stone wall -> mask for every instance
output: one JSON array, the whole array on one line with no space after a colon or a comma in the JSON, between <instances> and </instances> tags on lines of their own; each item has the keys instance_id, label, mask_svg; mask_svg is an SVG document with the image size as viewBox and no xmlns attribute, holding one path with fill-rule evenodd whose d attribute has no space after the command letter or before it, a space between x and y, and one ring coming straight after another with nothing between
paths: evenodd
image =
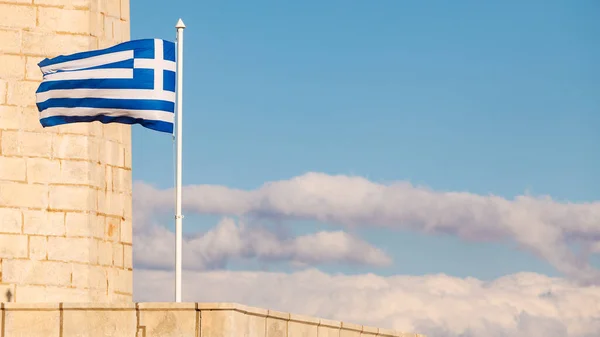
<instances>
[{"instance_id":1,"label":"stone wall","mask_svg":"<svg viewBox=\"0 0 600 337\"><path fill-rule=\"evenodd\" d=\"M0 0L0 301L27 302L132 302L131 127L119 124L84 123L43 129L40 125L34 97L42 75L36 63L47 57L107 47L129 39L129 0Z\"/></svg>"},{"instance_id":2,"label":"stone wall","mask_svg":"<svg viewBox=\"0 0 600 337\"><path fill-rule=\"evenodd\" d=\"M279 312L226 303L175 303L103 304L30 304L8 303L1 306L1 324L0 337L21 336L56 337L97 336L130 337L251 337L382 337L425 337L415 333L399 333L394 331Z\"/></svg>"}]
</instances>

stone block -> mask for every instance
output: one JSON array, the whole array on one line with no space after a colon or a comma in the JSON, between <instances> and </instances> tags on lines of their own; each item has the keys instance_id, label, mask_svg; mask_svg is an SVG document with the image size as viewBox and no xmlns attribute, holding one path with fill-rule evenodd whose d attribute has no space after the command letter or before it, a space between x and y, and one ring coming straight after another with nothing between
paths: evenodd
<instances>
[{"instance_id":1,"label":"stone block","mask_svg":"<svg viewBox=\"0 0 600 337\"><path fill-rule=\"evenodd\" d=\"M110 268L108 275L108 283L109 293L118 293L131 294L133 285L133 276L132 271L128 270L121 269L115 268Z\"/></svg>"},{"instance_id":2,"label":"stone block","mask_svg":"<svg viewBox=\"0 0 600 337\"><path fill-rule=\"evenodd\" d=\"M0 130L19 130L21 125L21 107L1 105L0 106ZM6 96L7 82L0 80L0 104L2 103Z\"/></svg>"},{"instance_id":3,"label":"stone block","mask_svg":"<svg viewBox=\"0 0 600 337\"><path fill-rule=\"evenodd\" d=\"M245 318L244 314L230 310L201 310L201 328L200 335L204 337L218 337L239 336L243 336L247 335L248 328L239 318Z\"/></svg>"},{"instance_id":4,"label":"stone block","mask_svg":"<svg viewBox=\"0 0 600 337\"><path fill-rule=\"evenodd\" d=\"M12 157L0 157L0 180L19 181L24 182L26 178L26 163L24 158Z\"/></svg>"},{"instance_id":5,"label":"stone block","mask_svg":"<svg viewBox=\"0 0 600 337\"><path fill-rule=\"evenodd\" d=\"M113 21L113 34L112 39L118 41L123 40L124 31L124 27L129 25L129 22L123 21L118 18L114 18Z\"/></svg>"},{"instance_id":6,"label":"stone block","mask_svg":"<svg viewBox=\"0 0 600 337\"><path fill-rule=\"evenodd\" d=\"M116 304L131 303L132 301L132 294L113 293L109 293L107 297L109 302L112 303Z\"/></svg>"},{"instance_id":7,"label":"stone block","mask_svg":"<svg viewBox=\"0 0 600 337\"><path fill-rule=\"evenodd\" d=\"M287 337L318 337L318 330L319 320L315 318L303 316L292 314L290 314L290 319L288 323L288 332Z\"/></svg>"},{"instance_id":8,"label":"stone block","mask_svg":"<svg viewBox=\"0 0 600 337\"><path fill-rule=\"evenodd\" d=\"M139 303L139 325L145 332L145 337L156 337L160 336L179 337L198 336L199 322L199 316L196 311L194 303Z\"/></svg>"},{"instance_id":9,"label":"stone block","mask_svg":"<svg viewBox=\"0 0 600 337\"><path fill-rule=\"evenodd\" d=\"M48 235L63 236L65 233L65 214L62 212L52 212L37 210L25 210L23 213L23 219L24 223L23 230L25 234L38 235Z\"/></svg>"},{"instance_id":10,"label":"stone block","mask_svg":"<svg viewBox=\"0 0 600 337\"><path fill-rule=\"evenodd\" d=\"M105 37L109 39L112 40L114 33L113 31L114 29L114 18L108 16L104 16L103 19L103 33L104 33L103 37ZM111 42L112 45L112 41L111 40Z\"/></svg>"},{"instance_id":11,"label":"stone block","mask_svg":"<svg viewBox=\"0 0 600 337\"><path fill-rule=\"evenodd\" d=\"M0 51L6 53L20 53L21 49L21 31L17 29L4 28L0 28Z\"/></svg>"},{"instance_id":12,"label":"stone block","mask_svg":"<svg viewBox=\"0 0 600 337\"><path fill-rule=\"evenodd\" d=\"M27 183L39 183L44 184L55 183L59 181L60 175L60 161L43 158L28 158L26 163L27 167Z\"/></svg>"},{"instance_id":13,"label":"stone block","mask_svg":"<svg viewBox=\"0 0 600 337\"><path fill-rule=\"evenodd\" d=\"M13 307L9 305L5 306L4 329L4 334L7 336L60 336L60 313L58 305L40 304L27 307L20 303L18 307Z\"/></svg>"},{"instance_id":14,"label":"stone block","mask_svg":"<svg viewBox=\"0 0 600 337\"><path fill-rule=\"evenodd\" d=\"M121 13L120 14L121 8L121 1L119 0L104 0L104 4L106 12L105 13L109 16L111 17L120 19Z\"/></svg>"},{"instance_id":15,"label":"stone block","mask_svg":"<svg viewBox=\"0 0 600 337\"><path fill-rule=\"evenodd\" d=\"M105 232L104 239L110 241L114 242L118 242L120 237L120 218L108 217L106 217L105 226Z\"/></svg>"},{"instance_id":16,"label":"stone block","mask_svg":"<svg viewBox=\"0 0 600 337\"><path fill-rule=\"evenodd\" d=\"M62 159L78 159L95 161L97 158L90 157L95 151L97 155L98 148L93 149L94 143L89 137L81 135L68 135L58 134L53 139L53 153L54 157Z\"/></svg>"},{"instance_id":17,"label":"stone block","mask_svg":"<svg viewBox=\"0 0 600 337\"><path fill-rule=\"evenodd\" d=\"M414 334L406 334L400 333L390 329L378 329L378 336L383 337L407 337L409 336L414 337Z\"/></svg>"},{"instance_id":18,"label":"stone block","mask_svg":"<svg viewBox=\"0 0 600 337\"><path fill-rule=\"evenodd\" d=\"M92 42L91 36L79 35L72 35L66 34L62 35L58 35L51 33L35 32L23 31L22 40L22 51L31 56L39 56L52 57L65 54L70 54L89 50Z\"/></svg>"},{"instance_id":19,"label":"stone block","mask_svg":"<svg viewBox=\"0 0 600 337\"><path fill-rule=\"evenodd\" d=\"M114 305L102 307L99 303L95 303L90 305L73 305L63 304L63 332L62 337L96 336L129 337L136 336L137 324L136 311L134 305L124 305L120 307Z\"/></svg>"},{"instance_id":20,"label":"stone block","mask_svg":"<svg viewBox=\"0 0 600 337\"><path fill-rule=\"evenodd\" d=\"M96 1L94 0L70 0L70 3L73 8L82 9L90 9L92 1Z\"/></svg>"},{"instance_id":21,"label":"stone block","mask_svg":"<svg viewBox=\"0 0 600 337\"><path fill-rule=\"evenodd\" d=\"M29 258L33 260L47 260L47 238L43 236L29 236Z\"/></svg>"},{"instance_id":22,"label":"stone block","mask_svg":"<svg viewBox=\"0 0 600 337\"><path fill-rule=\"evenodd\" d=\"M25 81L12 81L8 80L7 97L7 104L12 105L23 107L34 107L36 99L35 98L35 93L39 86L39 82ZM24 65L22 69L24 73Z\"/></svg>"},{"instance_id":23,"label":"stone block","mask_svg":"<svg viewBox=\"0 0 600 337\"><path fill-rule=\"evenodd\" d=\"M7 233L18 234L22 232L22 215L20 210L18 209L4 208L0 208L0 233Z\"/></svg>"},{"instance_id":24,"label":"stone block","mask_svg":"<svg viewBox=\"0 0 600 337\"><path fill-rule=\"evenodd\" d=\"M121 220L121 227L120 236L121 234L120 240L121 242L131 244L132 242L132 221L129 219L125 218L124 220Z\"/></svg>"},{"instance_id":25,"label":"stone block","mask_svg":"<svg viewBox=\"0 0 600 337\"><path fill-rule=\"evenodd\" d=\"M98 262L100 265L107 266L111 266L113 263L113 244L112 242L100 241L98 244Z\"/></svg>"},{"instance_id":26,"label":"stone block","mask_svg":"<svg viewBox=\"0 0 600 337\"><path fill-rule=\"evenodd\" d=\"M27 57L26 60L26 71L25 78L28 80L40 81L43 79L43 75L38 65L44 58L45 57Z\"/></svg>"},{"instance_id":27,"label":"stone block","mask_svg":"<svg viewBox=\"0 0 600 337\"><path fill-rule=\"evenodd\" d=\"M26 58L22 56L14 55L0 54L0 64L2 65L0 68L0 78L7 80L21 80L25 78L25 70Z\"/></svg>"},{"instance_id":28,"label":"stone block","mask_svg":"<svg viewBox=\"0 0 600 337\"><path fill-rule=\"evenodd\" d=\"M41 185L34 185L22 183L10 182L4 182L0 181L0 207L4 206L13 207L45 208L48 206L48 190L47 186Z\"/></svg>"},{"instance_id":29,"label":"stone block","mask_svg":"<svg viewBox=\"0 0 600 337\"><path fill-rule=\"evenodd\" d=\"M83 9L90 8L90 0L33 0L35 4L46 6L62 7L71 8ZM94 0L92 1L98 1Z\"/></svg>"},{"instance_id":30,"label":"stone block","mask_svg":"<svg viewBox=\"0 0 600 337\"><path fill-rule=\"evenodd\" d=\"M84 186L50 186L49 191L50 200L49 207L54 210L75 211L95 211L97 203L97 192L92 188Z\"/></svg>"},{"instance_id":31,"label":"stone block","mask_svg":"<svg viewBox=\"0 0 600 337\"><path fill-rule=\"evenodd\" d=\"M15 122L11 120L14 116L15 115L6 115L6 112L4 112L0 109L0 129L11 129L10 124ZM0 79L0 104L7 104L6 103L7 89L8 84L6 80ZM0 105L1 109L3 107Z\"/></svg>"},{"instance_id":32,"label":"stone block","mask_svg":"<svg viewBox=\"0 0 600 337\"><path fill-rule=\"evenodd\" d=\"M86 136L91 134L91 126L95 124L94 123L71 123L67 124L59 125L55 127L51 128L54 132L63 135L82 135Z\"/></svg>"},{"instance_id":33,"label":"stone block","mask_svg":"<svg viewBox=\"0 0 600 337\"><path fill-rule=\"evenodd\" d=\"M269 310L269 315L266 319L266 337L287 337L288 333L288 326L289 314Z\"/></svg>"},{"instance_id":34,"label":"stone block","mask_svg":"<svg viewBox=\"0 0 600 337\"><path fill-rule=\"evenodd\" d=\"M360 325L350 323L342 322L341 325L340 337L359 337L361 336L362 326Z\"/></svg>"},{"instance_id":35,"label":"stone block","mask_svg":"<svg viewBox=\"0 0 600 337\"><path fill-rule=\"evenodd\" d=\"M98 40L97 48L101 49L108 48L114 46L114 45L119 42L113 40L109 38L103 38ZM105 35L106 37L106 33L105 31Z\"/></svg>"},{"instance_id":36,"label":"stone block","mask_svg":"<svg viewBox=\"0 0 600 337\"><path fill-rule=\"evenodd\" d=\"M248 321L247 325L248 329L247 334L248 337L262 337L266 336L266 318L267 310L261 310L265 314L246 314L247 320Z\"/></svg>"},{"instance_id":37,"label":"stone block","mask_svg":"<svg viewBox=\"0 0 600 337\"><path fill-rule=\"evenodd\" d=\"M31 285L16 285L17 301L21 303L62 302L75 302L88 301L90 296L89 291L77 288L69 288L53 286Z\"/></svg>"},{"instance_id":38,"label":"stone block","mask_svg":"<svg viewBox=\"0 0 600 337\"><path fill-rule=\"evenodd\" d=\"M12 260L3 260L3 282L19 284L47 285L58 286L69 286L71 283L72 265L60 262L46 261L24 260Z\"/></svg>"},{"instance_id":39,"label":"stone block","mask_svg":"<svg viewBox=\"0 0 600 337\"><path fill-rule=\"evenodd\" d=\"M127 194L122 196L123 198L123 217L126 219L132 219L133 215L132 214L132 194L131 192Z\"/></svg>"},{"instance_id":40,"label":"stone block","mask_svg":"<svg viewBox=\"0 0 600 337\"><path fill-rule=\"evenodd\" d=\"M13 302L14 300L15 289L15 285L13 284L0 284L0 302ZM0 266L1 264L1 259L0 261ZM10 292L10 295L7 293Z\"/></svg>"},{"instance_id":41,"label":"stone block","mask_svg":"<svg viewBox=\"0 0 600 337\"><path fill-rule=\"evenodd\" d=\"M320 319L320 324L318 327L318 333L319 337L340 337L341 323L342 322L329 320L324 319Z\"/></svg>"},{"instance_id":42,"label":"stone block","mask_svg":"<svg viewBox=\"0 0 600 337\"><path fill-rule=\"evenodd\" d=\"M36 107L23 107L22 109L20 125L20 130L25 131L32 131L37 133L41 133L43 132L48 133L52 132L53 128L43 128L39 121L39 113Z\"/></svg>"},{"instance_id":43,"label":"stone block","mask_svg":"<svg viewBox=\"0 0 600 337\"><path fill-rule=\"evenodd\" d=\"M117 143L121 144L123 140L122 139L123 135L122 130L122 125L118 124L105 124L107 125L103 125L103 135L104 139L116 142Z\"/></svg>"},{"instance_id":44,"label":"stone block","mask_svg":"<svg viewBox=\"0 0 600 337\"><path fill-rule=\"evenodd\" d=\"M104 190L107 191L113 191L113 167L111 166L104 166L105 170L105 183Z\"/></svg>"},{"instance_id":45,"label":"stone block","mask_svg":"<svg viewBox=\"0 0 600 337\"><path fill-rule=\"evenodd\" d=\"M267 318L269 315L269 311L264 309L252 308L238 304L224 303L212 303L207 305L203 305L199 303L197 307L205 307L201 314L204 314L206 309L211 307L224 312L229 312L230 321L228 329L221 332L224 336L237 336L239 335L251 337L262 337L267 336Z\"/></svg>"},{"instance_id":46,"label":"stone block","mask_svg":"<svg viewBox=\"0 0 600 337\"><path fill-rule=\"evenodd\" d=\"M121 21L122 27L122 39L126 41L131 39L131 27L129 22L127 22Z\"/></svg>"},{"instance_id":47,"label":"stone block","mask_svg":"<svg viewBox=\"0 0 600 337\"><path fill-rule=\"evenodd\" d=\"M107 284L108 278L107 271L103 267L77 264L73 264L73 273L72 286L79 288L88 289L92 289L101 290L105 293L107 290Z\"/></svg>"},{"instance_id":48,"label":"stone block","mask_svg":"<svg viewBox=\"0 0 600 337\"><path fill-rule=\"evenodd\" d=\"M71 237L86 237L103 238L103 217L100 217L92 213L79 213L67 212L65 222L66 232L66 236Z\"/></svg>"},{"instance_id":49,"label":"stone block","mask_svg":"<svg viewBox=\"0 0 600 337\"><path fill-rule=\"evenodd\" d=\"M17 4L32 4L33 2L33 0L3 0L2 2L6 3Z\"/></svg>"},{"instance_id":50,"label":"stone block","mask_svg":"<svg viewBox=\"0 0 600 337\"><path fill-rule=\"evenodd\" d=\"M131 193L132 189L132 174L131 170L120 168L114 167L112 170L112 190L116 192L123 193Z\"/></svg>"},{"instance_id":51,"label":"stone block","mask_svg":"<svg viewBox=\"0 0 600 337\"><path fill-rule=\"evenodd\" d=\"M124 265L123 267L127 269L132 269L133 267L132 247L131 245L124 245L123 248L123 257Z\"/></svg>"},{"instance_id":52,"label":"stone block","mask_svg":"<svg viewBox=\"0 0 600 337\"><path fill-rule=\"evenodd\" d=\"M128 21L130 20L130 1L120 1L120 16L121 20ZM129 25L129 24L130 23L126 24Z\"/></svg>"},{"instance_id":53,"label":"stone block","mask_svg":"<svg viewBox=\"0 0 600 337\"><path fill-rule=\"evenodd\" d=\"M3 131L1 140L2 146L2 154L5 156L17 156L40 157L50 157L52 150L52 138L46 134L42 133L15 131Z\"/></svg>"},{"instance_id":54,"label":"stone block","mask_svg":"<svg viewBox=\"0 0 600 337\"><path fill-rule=\"evenodd\" d=\"M112 141L104 141L100 147L100 151L102 154L102 158L99 159L104 163L108 165L120 167L124 167L124 160L125 156L124 153L124 149L122 145L116 142Z\"/></svg>"},{"instance_id":55,"label":"stone block","mask_svg":"<svg viewBox=\"0 0 600 337\"><path fill-rule=\"evenodd\" d=\"M66 184L89 185L91 181L91 177L94 173L93 171L96 166L92 163L84 161L62 160L60 162L60 183Z\"/></svg>"},{"instance_id":56,"label":"stone block","mask_svg":"<svg viewBox=\"0 0 600 337\"><path fill-rule=\"evenodd\" d=\"M106 177L105 175L106 167L97 162L90 162L89 169L89 184L97 189L104 190L106 186Z\"/></svg>"},{"instance_id":57,"label":"stone block","mask_svg":"<svg viewBox=\"0 0 600 337\"><path fill-rule=\"evenodd\" d=\"M102 13L92 11L91 13L90 11L90 33L95 36L104 36L104 17Z\"/></svg>"},{"instance_id":58,"label":"stone block","mask_svg":"<svg viewBox=\"0 0 600 337\"><path fill-rule=\"evenodd\" d=\"M119 243L113 243L113 259L112 264L117 267L122 268L124 263L123 258L124 258L124 254L123 249L124 251L123 245Z\"/></svg>"},{"instance_id":59,"label":"stone block","mask_svg":"<svg viewBox=\"0 0 600 337\"><path fill-rule=\"evenodd\" d=\"M90 17L88 10L68 9L64 8L38 7L38 27L43 30L54 32L58 32L76 34L85 34L89 33Z\"/></svg>"},{"instance_id":60,"label":"stone block","mask_svg":"<svg viewBox=\"0 0 600 337\"><path fill-rule=\"evenodd\" d=\"M130 147L124 149L124 167L130 169L132 168L132 152Z\"/></svg>"},{"instance_id":61,"label":"stone block","mask_svg":"<svg viewBox=\"0 0 600 337\"><path fill-rule=\"evenodd\" d=\"M23 6L16 5L3 3L0 3L0 28L6 27L9 28L28 28L30 29L36 27L36 11L35 7Z\"/></svg>"},{"instance_id":62,"label":"stone block","mask_svg":"<svg viewBox=\"0 0 600 337\"><path fill-rule=\"evenodd\" d=\"M361 337L374 337L379 336L379 329L374 327L364 326L362 328Z\"/></svg>"},{"instance_id":63,"label":"stone block","mask_svg":"<svg viewBox=\"0 0 600 337\"><path fill-rule=\"evenodd\" d=\"M113 192L105 191L97 190L98 209L104 210L102 211L109 216L116 217L121 217L126 216L124 212L124 207L125 199L123 195Z\"/></svg>"},{"instance_id":64,"label":"stone block","mask_svg":"<svg viewBox=\"0 0 600 337\"><path fill-rule=\"evenodd\" d=\"M88 238L79 238L57 237L48 237L48 260L71 262L94 263L97 261L97 243L94 239Z\"/></svg>"}]
</instances>

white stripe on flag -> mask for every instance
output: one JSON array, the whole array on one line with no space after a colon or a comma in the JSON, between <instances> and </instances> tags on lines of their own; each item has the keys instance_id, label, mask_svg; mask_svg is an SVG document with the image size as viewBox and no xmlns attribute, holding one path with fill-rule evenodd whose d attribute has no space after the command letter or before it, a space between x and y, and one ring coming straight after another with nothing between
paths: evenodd
<instances>
[{"instance_id":1,"label":"white stripe on flag","mask_svg":"<svg viewBox=\"0 0 600 337\"><path fill-rule=\"evenodd\" d=\"M158 68L156 66L158 61L155 59L143 59L138 58L134 59L134 68L145 69L154 69ZM160 60L161 69L162 67L163 69L171 71L176 72L176 63L172 61L166 60Z\"/></svg>"},{"instance_id":2,"label":"white stripe on flag","mask_svg":"<svg viewBox=\"0 0 600 337\"><path fill-rule=\"evenodd\" d=\"M141 118L147 120L153 120L162 121L170 123L174 123L174 114L169 112L154 110L140 110L118 109L85 108L48 108L40 113L40 118L44 118L58 116L67 116L71 117L78 116L96 116L101 115L113 117L121 117Z\"/></svg>"},{"instance_id":3,"label":"white stripe on flag","mask_svg":"<svg viewBox=\"0 0 600 337\"><path fill-rule=\"evenodd\" d=\"M136 89L66 89L62 90L53 90L42 92L36 94L36 102L41 103L53 98L93 98L116 99L140 99L161 100L175 102L176 97L174 92L154 90Z\"/></svg>"},{"instance_id":4,"label":"white stripe on flag","mask_svg":"<svg viewBox=\"0 0 600 337\"><path fill-rule=\"evenodd\" d=\"M54 72L58 70L62 70L69 71L99 66L127 60L133 59L134 55L134 50L127 50L125 51L117 52L99 55L81 59L64 62L50 65L41 68L42 72L45 74Z\"/></svg>"},{"instance_id":5,"label":"white stripe on flag","mask_svg":"<svg viewBox=\"0 0 600 337\"><path fill-rule=\"evenodd\" d=\"M74 80L101 79L133 79L133 69L122 69L118 68L116 69L99 69L85 70L73 71L61 72L49 74L44 76L44 81Z\"/></svg>"}]
</instances>

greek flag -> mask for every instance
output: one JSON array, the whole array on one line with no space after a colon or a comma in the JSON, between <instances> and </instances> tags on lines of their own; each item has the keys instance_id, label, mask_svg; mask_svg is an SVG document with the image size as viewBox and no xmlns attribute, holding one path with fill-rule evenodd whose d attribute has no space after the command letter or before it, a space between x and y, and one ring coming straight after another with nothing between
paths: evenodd
<instances>
[{"instance_id":1,"label":"greek flag","mask_svg":"<svg viewBox=\"0 0 600 337\"><path fill-rule=\"evenodd\" d=\"M38 64L43 74L43 80L36 92L36 99L42 126L47 127L70 123L87 122L138 124L150 129L173 134L173 127L175 108L176 65L175 60L175 43L158 39L143 39L130 41L105 49L60 56L42 61Z\"/></svg>"}]
</instances>

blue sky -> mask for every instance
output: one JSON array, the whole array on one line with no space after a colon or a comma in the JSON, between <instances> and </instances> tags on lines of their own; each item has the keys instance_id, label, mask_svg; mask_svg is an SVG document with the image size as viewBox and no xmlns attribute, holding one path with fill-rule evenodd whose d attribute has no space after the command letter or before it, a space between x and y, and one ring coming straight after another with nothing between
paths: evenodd
<instances>
[{"instance_id":1,"label":"blue sky","mask_svg":"<svg viewBox=\"0 0 600 337\"><path fill-rule=\"evenodd\" d=\"M499 195L510 199L524 193L547 194L561 201L591 201L600 199L600 157L597 150L600 143L600 53L598 16L600 3L593 1L418 2L414 1L267 1L227 2L132 0L132 39L153 37L174 40L174 26L179 16L185 21L184 110L184 184L215 184L251 190L269 181L287 179L310 171L363 176L378 182L405 180L437 190ZM381 269L332 266L323 269L351 273L371 271L386 275L443 273L487 279L520 271L533 271L555 276L556 272L548 263L515 249L512 244L467 243L453 237L434 237L411 233L361 230L361 237L392 255L394 266ZM173 187L173 157L171 136L133 127L133 178L164 188ZM219 218L206 216L189 216L184 222L186 232L203 231L215 225ZM291 222L294 232L304 233L327 228L327 224ZM231 264L232 269L261 268L240 262Z\"/></svg>"}]
</instances>

